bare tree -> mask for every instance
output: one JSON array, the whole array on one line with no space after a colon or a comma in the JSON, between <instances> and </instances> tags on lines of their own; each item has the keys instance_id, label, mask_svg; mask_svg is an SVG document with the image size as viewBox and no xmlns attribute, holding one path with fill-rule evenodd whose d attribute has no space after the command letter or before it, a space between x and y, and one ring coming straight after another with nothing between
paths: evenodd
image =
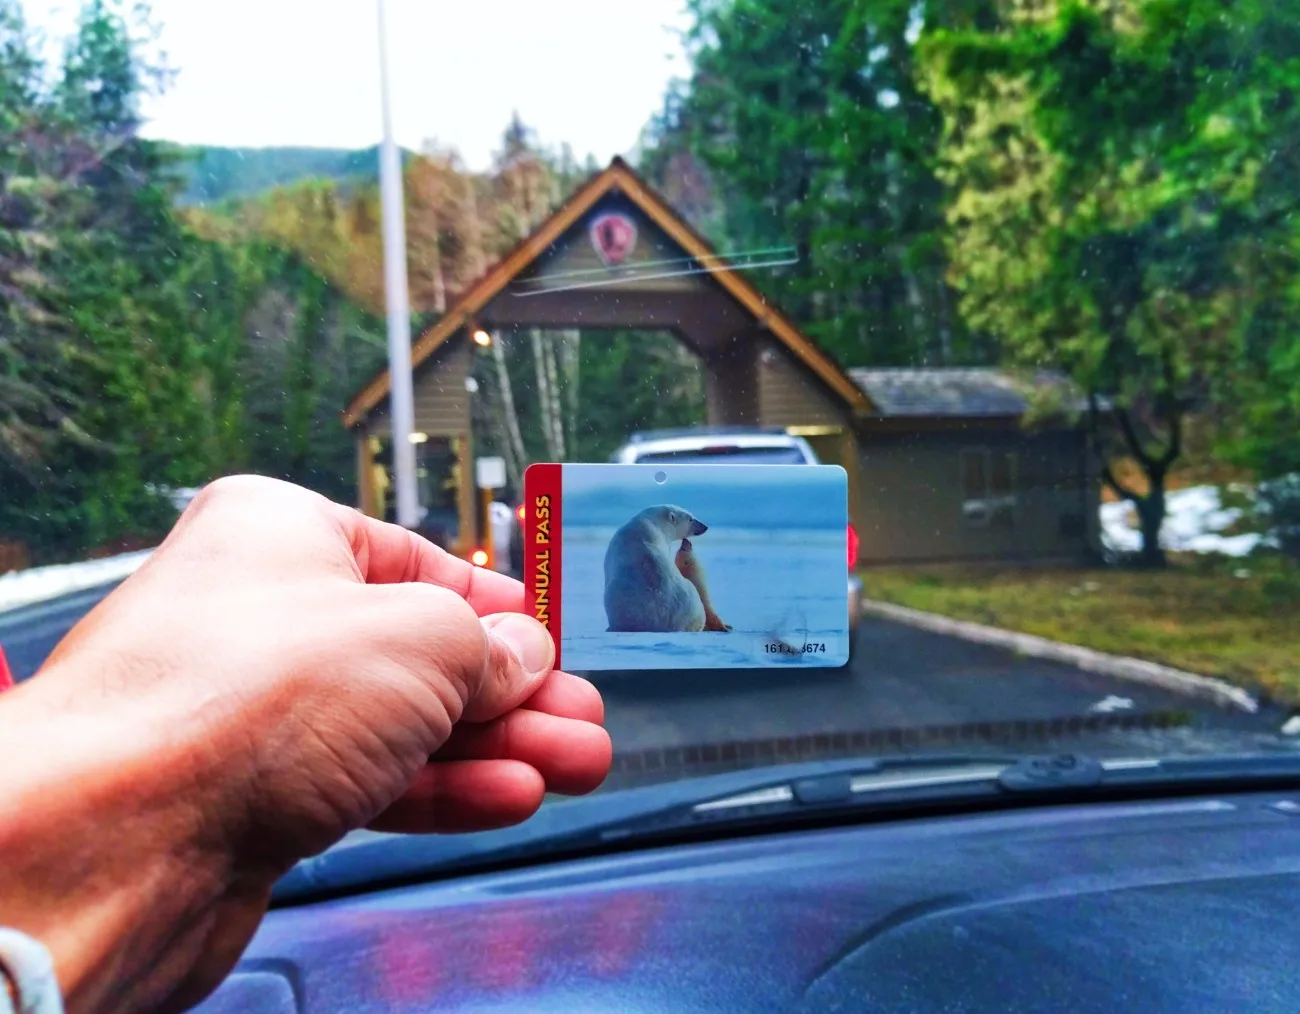
<instances>
[{"instance_id":1,"label":"bare tree","mask_svg":"<svg viewBox=\"0 0 1300 1014\"><path fill-rule=\"evenodd\" d=\"M552 344L544 339L540 329L533 328L529 331L537 381L538 399L543 433L549 458L555 461L562 461L564 456L564 436L559 405L557 368Z\"/></svg>"},{"instance_id":2,"label":"bare tree","mask_svg":"<svg viewBox=\"0 0 1300 1014\"><path fill-rule=\"evenodd\" d=\"M561 333L558 347L560 371L563 377L563 392L565 396L565 422L569 445L576 443L578 399L579 397L579 375L581 332L574 328Z\"/></svg>"},{"instance_id":3,"label":"bare tree","mask_svg":"<svg viewBox=\"0 0 1300 1014\"><path fill-rule=\"evenodd\" d=\"M528 463L510 380L503 341L500 334L492 334L491 346L495 362L500 398L500 411L501 417L498 421L499 429L504 431L506 438L504 445L508 450L506 455L512 486L517 490L522 489L522 472Z\"/></svg>"},{"instance_id":4,"label":"bare tree","mask_svg":"<svg viewBox=\"0 0 1300 1014\"><path fill-rule=\"evenodd\" d=\"M543 344L548 372L548 391L550 402L549 418L553 435L553 443L557 456L555 460L563 461L566 455L566 445L562 391L558 363L559 342L555 340L547 341L543 340Z\"/></svg>"}]
</instances>

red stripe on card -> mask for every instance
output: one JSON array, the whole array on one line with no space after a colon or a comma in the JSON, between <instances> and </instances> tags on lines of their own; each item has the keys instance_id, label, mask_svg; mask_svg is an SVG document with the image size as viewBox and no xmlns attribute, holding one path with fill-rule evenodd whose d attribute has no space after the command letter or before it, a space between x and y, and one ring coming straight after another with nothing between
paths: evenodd
<instances>
[{"instance_id":1,"label":"red stripe on card","mask_svg":"<svg viewBox=\"0 0 1300 1014\"><path fill-rule=\"evenodd\" d=\"M560 668L561 628L561 566L562 464L533 464L525 471L525 572L526 600L530 613L547 627L555 644L556 668Z\"/></svg>"}]
</instances>

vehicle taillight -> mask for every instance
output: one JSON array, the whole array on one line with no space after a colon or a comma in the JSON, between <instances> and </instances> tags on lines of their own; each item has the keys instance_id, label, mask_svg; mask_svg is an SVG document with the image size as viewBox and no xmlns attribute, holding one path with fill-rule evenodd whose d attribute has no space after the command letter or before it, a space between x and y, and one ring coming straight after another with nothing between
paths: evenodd
<instances>
[{"instance_id":1,"label":"vehicle taillight","mask_svg":"<svg viewBox=\"0 0 1300 1014\"><path fill-rule=\"evenodd\" d=\"M518 520L521 524L524 522L526 513L525 508L521 503L516 509L516 515Z\"/></svg>"},{"instance_id":2,"label":"vehicle taillight","mask_svg":"<svg viewBox=\"0 0 1300 1014\"><path fill-rule=\"evenodd\" d=\"M488 563L488 553L482 549L477 549L472 552L470 559L474 566L483 567Z\"/></svg>"},{"instance_id":3,"label":"vehicle taillight","mask_svg":"<svg viewBox=\"0 0 1300 1014\"><path fill-rule=\"evenodd\" d=\"M847 529L847 537L848 565L849 569L855 569L858 563L859 549L859 537L854 527L851 523Z\"/></svg>"}]
</instances>

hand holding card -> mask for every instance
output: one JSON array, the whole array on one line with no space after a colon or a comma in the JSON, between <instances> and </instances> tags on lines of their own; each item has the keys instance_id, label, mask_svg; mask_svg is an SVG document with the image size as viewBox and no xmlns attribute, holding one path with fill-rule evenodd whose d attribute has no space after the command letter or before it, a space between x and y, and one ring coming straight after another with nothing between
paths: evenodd
<instances>
[{"instance_id":1,"label":"hand holding card","mask_svg":"<svg viewBox=\"0 0 1300 1014\"><path fill-rule=\"evenodd\" d=\"M526 474L526 583L531 611L551 631L563 665L572 670L737 668L776 665L842 666L848 659L847 593L844 572L847 532L847 477L838 466L690 465L547 465L533 465Z\"/></svg>"}]
</instances>

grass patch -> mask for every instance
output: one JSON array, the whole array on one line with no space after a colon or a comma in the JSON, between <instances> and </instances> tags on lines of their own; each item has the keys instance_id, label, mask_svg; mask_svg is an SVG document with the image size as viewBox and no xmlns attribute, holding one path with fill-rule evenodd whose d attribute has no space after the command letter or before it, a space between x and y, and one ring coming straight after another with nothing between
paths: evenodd
<instances>
[{"instance_id":1,"label":"grass patch","mask_svg":"<svg viewBox=\"0 0 1300 1014\"><path fill-rule=\"evenodd\" d=\"M1098 650L1140 658L1228 680L1287 702L1300 704L1300 567L1276 555L1237 560L1196 556L1176 557L1168 571L1152 572L1106 569L1034 570L1000 569L873 569L862 572L866 594L872 598L956 618L1029 633Z\"/></svg>"}]
</instances>

